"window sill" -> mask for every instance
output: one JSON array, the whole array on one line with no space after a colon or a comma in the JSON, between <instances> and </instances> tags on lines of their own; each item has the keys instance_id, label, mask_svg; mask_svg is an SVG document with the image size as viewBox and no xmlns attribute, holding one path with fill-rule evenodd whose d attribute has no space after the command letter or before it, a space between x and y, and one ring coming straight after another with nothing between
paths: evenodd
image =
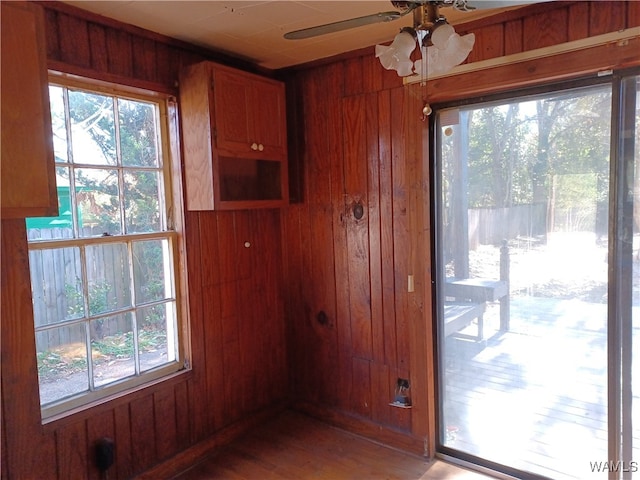
<instances>
[{"instance_id":1,"label":"window sill","mask_svg":"<svg viewBox=\"0 0 640 480\"><path fill-rule=\"evenodd\" d=\"M51 433L66 425L71 424L116 408L122 405L128 404L135 400L152 394L161 389L171 388L181 383L185 383L193 377L192 368L186 368L168 375L108 396L84 405L69 409L68 411L50 416L42 419L43 433Z\"/></svg>"}]
</instances>

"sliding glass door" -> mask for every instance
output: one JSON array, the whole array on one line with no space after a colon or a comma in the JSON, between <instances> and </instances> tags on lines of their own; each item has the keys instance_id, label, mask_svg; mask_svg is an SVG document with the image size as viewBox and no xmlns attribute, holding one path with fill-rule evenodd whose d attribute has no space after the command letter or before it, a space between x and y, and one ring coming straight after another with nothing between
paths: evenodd
<instances>
[{"instance_id":1,"label":"sliding glass door","mask_svg":"<svg viewBox=\"0 0 640 480\"><path fill-rule=\"evenodd\" d=\"M640 259L640 237L634 219L640 212L633 204L640 199L640 180L634 181L634 167L638 160L639 77L611 77L598 83L475 104L457 105L436 111L436 203L437 326L439 349L440 452L515 474L556 478L618 478L610 470L632 471L634 458L640 461L640 431L640 401L633 403L633 373L640 364ZM634 412L638 426L632 428Z\"/></svg>"},{"instance_id":2,"label":"sliding glass door","mask_svg":"<svg viewBox=\"0 0 640 480\"><path fill-rule=\"evenodd\" d=\"M619 85L619 127L616 142L619 159L618 174L619 180L616 190L616 202L620 205L616 221L617 237L614 274L618 285L616 308L611 313L621 320L615 323L618 328L615 339L609 343L616 354L616 368L612 369L612 386L610 396L619 402L611 413L611 437L620 438L620 445L614 443L611 447L611 457L622 459L623 478L640 478L640 75L623 78ZM621 378L618 383L614 378Z\"/></svg>"}]
</instances>

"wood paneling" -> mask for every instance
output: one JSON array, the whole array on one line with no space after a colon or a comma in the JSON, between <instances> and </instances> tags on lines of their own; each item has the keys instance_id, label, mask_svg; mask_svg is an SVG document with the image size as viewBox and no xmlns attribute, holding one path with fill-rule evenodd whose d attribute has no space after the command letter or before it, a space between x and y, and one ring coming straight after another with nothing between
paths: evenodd
<instances>
[{"instance_id":1,"label":"wood paneling","mask_svg":"<svg viewBox=\"0 0 640 480\"><path fill-rule=\"evenodd\" d=\"M583 20L587 17L588 19L590 4L589 2L578 2L570 7L568 13L568 40L571 41L580 40L589 36L589 24Z\"/></svg>"},{"instance_id":2,"label":"wood paneling","mask_svg":"<svg viewBox=\"0 0 640 480\"><path fill-rule=\"evenodd\" d=\"M404 87L395 73L381 69L369 48L359 56L281 73L297 103L290 133L292 171L297 172L298 202L281 211L185 212L192 373L41 426L25 231L23 220L2 222L2 330L3 478L98 478L92 451L98 438L111 435L116 443L116 461L108 478L128 479L172 457L184 464L238 434L255 412L278 405L290 394L300 407L348 429L409 450L433 452L435 408L431 334L428 164L424 139L427 126L421 119L422 93L414 87ZM224 58L127 26L77 13L71 6L45 2L48 64L64 71L175 94L179 67L202 60L220 61ZM498 19L463 26L478 35L478 48L470 59L480 60L547 42L578 38L620 27L620 15L628 27L640 25L640 8L632 2L568 3L560 2L551 10L523 9L535 17L521 20L513 11ZM429 101L448 100L558 78L566 78L612 61L637 63L637 49L613 55L605 47L594 54L566 56L560 63L535 63L533 72L506 71L508 80L488 73L431 82ZM390 408L397 377L410 378L413 409ZM353 217L353 204L361 201L365 214L359 221ZM547 35L528 38L535 26L543 28ZM407 277L414 274L415 292L407 292ZM595 8L602 18L592 19Z\"/></svg>"},{"instance_id":3,"label":"wood paneling","mask_svg":"<svg viewBox=\"0 0 640 480\"><path fill-rule=\"evenodd\" d=\"M504 35L505 24L494 24L485 26L478 30L474 31L475 35L475 41L474 46L467 59L467 63L499 57L505 54Z\"/></svg>"},{"instance_id":4,"label":"wood paneling","mask_svg":"<svg viewBox=\"0 0 640 480\"><path fill-rule=\"evenodd\" d=\"M227 442L232 437L224 427L282 402L287 395L287 378L283 285L280 210L217 213L210 212L185 212L184 231L186 243L191 342L190 373L45 425L41 425L26 237L24 220L2 222L2 376L3 434L2 469L4 478L102 478L95 465L94 445L100 438L109 437L115 440L115 465L109 469L109 479L130 478L223 431ZM44 2L48 61L56 70L175 94L180 67L201 60L221 60L221 55L207 54L161 37L78 13L67 5Z\"/></svg>"},{"instance_id":5,"label":"wood paneling","mask_svg":"<svg viewBox=\"0 0 640 480\"><path fill-rule=\"evenodd\" d=\"M132 58L136 60L133 63L133 76L149 81L157 79L156 68L158 64L156 57L156 42L150 39L133 37L131 47L132 51Z\"/></svg>"},{"instance_id":6,"label":"wood paneling","mask_svg":"<svg viewBox=\"0 0 640 480\"><path fill-rule=\"evenodd\" d=\"M524 51L538 49L568 41L568 12L564 9L558 9L551 15L544 12L525 18L523 23Z\"/></svg>"},{"instance_id":7,"label":"wood paneling","mask_svg":"<svg viewBox=\"0 0 640 480\"><path fill-rule=\"evenodd\" d=\"M591 36L622 30L627 27L627 7L631 2L618 0L609 2L608 1L606 15L595 2L590 4L589 27L589 32Z\"/></svg>"},{"instance_id":8,"label":"wood paneling","mask_svg":"<svg viewBox=\"0 0 640 480\"><path fill-rule=\"evenodd\" d=\"M133 77L132 37L128 32L112 29L108 29L106 33L106 43L108 66L109 71L113 74L128 77Z\"/></svg>"},{"instance_id":9,"label":"wood paneling","mask_svg":"<svg viewBox=\"0 0 640 480\"><path fill-rule=\"evenodd\" d=\"M391 408L397 377L409 378L409 328L412 315L408 304L407 277L409 242L405 159L407 155L406 134L412 124L403 107L405 96L403 88L381 89L383 82L365 80L366 90L377 84L380 91L367 93L358 85L350 86L368 60L364 59L353 65L321 67L309 77L302 75L297 88L304 92L305 132L304 160L308 202L306 206L287 210L286 231L287 253L286 258L287 285L310 284L314 287L297 289L304 297L302 302L289 303L287 311L290 322L290 364L299 399L327 406L404 431L411 437L411 410ZM325 327L318 327L317 312L328 313ZM336 398L321 394L333 380ZM363 206L363 216L359 220L354 214L354 206ZM316 332L326 332L335 325L336 334L319 336ZM331 352L330 356L323 356L318 348L319 338L324 352ZM307 316L308 320L302 323L296 319Z\"/></svg>"},{"instance_id":10,"label":"wood paneling","mask_svg":"<svg viewBox=\"0 0 640 480\"><path fill-rule=\"evenodd\" d=\"M377 135L367 135L367 105L365 96L345 97L343 106L342 125L344 133L343 137L345 210L342 221L347 233L347 269L349 285L348 297L349 317L352 341L351 347L353 356L369 360L372 355L370 279L368 237L369 239L368 211L371 207L368 197L368 164L367 139L377 139ZM362 218L358 219L355 213L356 208L363 208Z\"/></svg>"},{"instance_id":11,"label":"wood paneling","mask_svg":"<svg viewBox=\"0 0 640 480\"><path fill-rule=\"evenodd\" d=\"M523 30L522 19L516 20L505 22L504 41L504 54L509 55L523 51Z\"/></svg>"},{"instance_id":12,"label":"wood paneling","mask_svg":"<svg viewBox=\"0 0 640 480\"><path fill-rule=\"evenodd\" d=\"M165 388L153 393L153 406L154 416L156 451L158 460L166 460L177 453L178 437L177 433L178 427L177 406L174 388Z\"/></svg>"},{"instance_id":13,"label":"wood paneling","mask_svg":"<svg viewBox=\"0 0 640 480\"><path fill-rule=\"evenodd\" d=\"M108 57L106 30L104 26L92 23L87 25L89 36L89 44L91 48L91 68L96 71L109 71L109 55Z\"/></svg>"},{"instance_id":14,"label":"wood paneling","mask_svg":"<svg viewBox=\"0 0 640 480\"><path fill-rule=\"evenodd\" d=\"M55 31L59 32L56 37L59 50L60 59L62 62L76 65L87 68L91 67L91 46L88 29L89 23L69 14L59 13L55 18ZM51 24L46 27L51 29Z\"/></svg>"},{"instance_id":15,"label":"wood paneling","mask_svg":"<svg viewBox=\"0 0 640 480\"><path fill-rule=\"evenodd\" d=\"M111 410L91 416L87 421L86 426L86 434L88 438L94 440L86 442L87 448L88 459L90 463L88 470L88 479L101 480L101 473L92 462L95 458L94 454L98 441L104 438L115 439L115 425L113 411Z\"/></svg>"},{"instance_id":16,"label":"wood paneling","mask_svg":"<svg viewBox=\"0 0 640 480\"><path fill-rule=\"evenodd\" d=\"M6 456L2 461L2 470L8 472L8 478L50 478L56 470L55 451L51 449L51 442L40 438L40 414L35 345L34 323L28 320L33 318L26 238L25 220L3 220L1 226L1 249L0 256L2 263L0 286L1 290L1 341L0 350L2 370L2 419L6 435L6 450L2 450ZM43 462L42 458L50 458L50 462Z\"/></svg>"},{"instance_id":17,"label":"wood paneling","mask_svg":"<svg viewBox=\"0 0 640 480\"><path fill-rule=\"evenodd\" d=\"M635 26L640 25L640 2L627 2L627 13L626 17L627 21L627 27Z\"/></svg>"},{"instance_id":18,"label":"wood paneling","mask_svg":"<svg viewBox=\"0 0 640 480\"><path fill-rule=\"evenodd\" d=\"M304 201L286 210L283 222L284 260L288 300L286 309L290 375L299 407L352 430L370 423L403 433L411 449L434 453L436 404L433 361L430 246L428 122L420 118L424 93L417 85L403 87L395 74L380 67L369 49L360 54L289 72L289 90L296 93L295 124L303 128L303 136L290 147L290 162L301 175L294 183L304 186ZM632 2L614 2L610 6L617 20L593 20L594 10L604 16L610 2L554 2L554 6L534 5L502 16L464 24L459 33L475 32L477 41L467 62L484 60L639 25ZM592 53L569 54L553 60L541 60L497 70L437 79L428 85L429 102L450 100L578 76L610 64L620 66L638 63L636 44L621 48L603 47ZM390 407L398 377L411 380L412 409ZM364 207L363 219L354 218L353 207L360 202ZM326 324L319 327L316 314L326 312ZM407 292L408 275L414 276L414 292ZM290 131L290 138L298 138L300 131ZM392 435L385 441L403 443Z\"/></svg>"},{"instance_id":19,"label":"wood paneling","mask_svg":"<svg viewBox=\"0 0 640 480\"><path fill-rule=\"evenodd\" d=\"M130 404L118 405L113 411L115 427L115 470L116 478L129 478L135 473L133 463L133 451L130 416Z\"/></svg>"},{"instance_id":20,"label":"wood paneling","mask_svg":"<svg viewBox=\"0 0 640 480\"><path fill-rule=\"evenodd\" d=\"M140 472L153 466L157 458L156 445L156 433L164 434L161 428L156 432L156 420L161 426L161 420L157 419L154 410L153 394L149 394L141 398L136 399L129 404L130 414L131 447L133 467L133 472Z\"/></svg>"}]
</instances>

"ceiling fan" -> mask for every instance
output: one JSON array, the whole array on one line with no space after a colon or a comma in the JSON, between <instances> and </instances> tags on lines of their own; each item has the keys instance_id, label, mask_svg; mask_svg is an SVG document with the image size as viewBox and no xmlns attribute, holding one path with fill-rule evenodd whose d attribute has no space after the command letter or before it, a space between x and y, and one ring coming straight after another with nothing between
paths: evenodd
<instances>
[{"instance_id":1,"label":"ceiling fan","mask_svg":"<svg viewBox=\"0 0 640 480\"><path fill-rule=\"evenodd\" d=\"M476 7L468 5L467 0L420 0L398 1L392 0L391 3L398 10L377 13L349 19L311 27L289 32L284 35L284 38L294 40L304 39L341 31L349 29L373 24L393 21L401 18L417 10L430 8L437 11L438 7L443 6L451 6L459 10L464 11L474 10ZM493 4L493 8L496 2L485 2Z\"/></svg>"},{"instance_id":2,"label":"ceiling fan","mask_svg":"<svg viewBox=\"0 0 640 480\"><path fill-rule=\"evenodd\" d=\"M389 46L376 45L376 54L385 69L395 69L399 76L406 76L428 68L431 73L441 73L450 69L465 60L474 45L475 37L472 33L461 37L439 12L439 7L451 7L460 11L470 11L479 8L493 8L532 3L532 0L507 1L477 0L473 6L466 0L392 0L391 3L396 10L377 13L288 32L284 35L284 39L301 40L373 24L393 21L413 13L413 27L404 27ZM415 63L408 59L417 42L422 52L423 60Z\"/></svg>"}]
</instances>

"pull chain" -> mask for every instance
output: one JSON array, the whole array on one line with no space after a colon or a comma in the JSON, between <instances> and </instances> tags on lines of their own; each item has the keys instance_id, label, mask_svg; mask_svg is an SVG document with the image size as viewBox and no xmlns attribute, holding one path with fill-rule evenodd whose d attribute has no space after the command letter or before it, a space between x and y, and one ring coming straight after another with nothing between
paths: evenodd
<instances>
[{"instance_id":1,"label":"pull chain","mask_svg":"<svg viewBox=\"0 0 640 480\"><path fill-rule=\"evenodd\" d=\"M423 97L422 120L424 123L432 112L432 110L427 100L428 74L428 68L427 64L428 60L427 51L428 53L427 41L428 33L422 38L421 45L421 52L422 56L421 67L421 86L423 89Z\"/></svg>"}]
</instances>

